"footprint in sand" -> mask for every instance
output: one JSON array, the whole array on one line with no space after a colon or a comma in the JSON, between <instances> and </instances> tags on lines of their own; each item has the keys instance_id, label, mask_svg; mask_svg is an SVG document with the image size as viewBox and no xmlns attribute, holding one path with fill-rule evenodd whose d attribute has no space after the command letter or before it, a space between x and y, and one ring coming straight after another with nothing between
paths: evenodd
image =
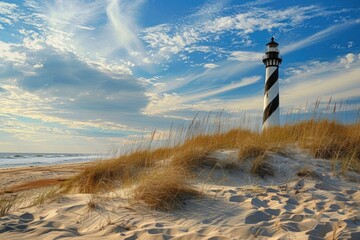
<instances>
[{"instance_id":1,"label":"footprint in sand","mask_svg":"<svg viewBox=\"0 0 360 240\"><path fill-rule=\"evenodd\" d=\"M258 227L260 226L254 226L252 227L251 227L250 231L255 237L256 239L258 236L265 237L272 237L274 233L274 229L270 228L266 228L262 226Z\"/></svg>"},{"instance_id":2,"label":"footprint in sand","mask_svg":"<svg viewBox=\"0 0 360 240\"><path fill-rule=\"evenodd\" d=\"M261 200L258 198L253 198L251 201L251 203L253 206L258 208L261 207L269 208L269 206L266 202Z\"/></svg>"},{"instance_id":3,"label":"footprint in sand","mask_svg":"<svg viewBox=\"0 0 360 240\"><path fill-rule=\"evenodd\" d=\"M315 184L314 187L320 190L331 191L338 191L342 190L340 188L336 186L336 182L332 181L330 182L324 182Z\"/></svg>"},{"instance_id":4,"label":"footprint in sand","mask_svg":"<svg viewBox=\"0 0 360 240\"><path fill-rule=\"evenodd\" d=\"M245 201L247 199L242 195L235 195L237 196L232 196L229 198L229 202L237 202L237 203Z\"/></svg>"},{"instance_id":5,"label":"footprint in sand","mask_svg":"<svg viewBox=\"0 0 360 240\"><path fill-rule=\"evenodd\" d=\"M311 215L316 213L314 211L310 209L305 207L304 210L305 213L307 214L311 214Z\"/></svg>"},{"instance_id":6,"label":"footprint in sand","mask_svg":"<svg viewBox=\"0 0 360 240\"><path fill-rule=\"evenodd\" d=\"M345 190L345 192L347 195L351 195L357 192L357 190L351 189L347 190Z\"/></svg>"},{"instance_id":7,"label":"footprint in sand","mask_svg":"<svg viewBox=\"0 0 360 240\"><path fill-rule=\"evenodd\" d=\"M24 223L26 223L30 222L34 220L34 216L30 213L26 213L22 214L20 217L19 215L19 220Z\"/></svg>"},{"instance_id":8,"label":"footprint in sand","mask_svg":"<svg viewBox=\"0 0 360 240\"><path fill-rule=\"evenodd\" d=\"M15 229L14 226L11 225L11 224L7 224L4 226L0 226L0 234L3 233L10 231L13 231Z\"/></svg>"},{"instance_id":9,"label":"footprint in sand","mask_svg":"<svg viewBox=\"0 0 360 240\"><path fill-rule=\"evenodd\" d=\"M330 208L326 211L329 212L336 212L342 209L338 204L332 204L328 207Z\"/></svg>"},{"instance_id":10,"label":"footprint in sand","mask_svg":"<svg viewBox=\"0 0 360 240\"><path fill-rule=\"evenodd\" d=\"M163 233L163 229L159 228L151 228L153 229L148 229L147 232L152 235L159 234Z\"/></svg>"},{"instance_id":11,"label":"footprint in sand","mask_svg":"<svg viewBox=\"0 0 360 240\"><path fill-rule=\"evenodd\" d=\"M317 202L315 207L317 211L319 211L323 210L326 203L326 202L319 201L321 202Z\"/></svg>"},{"instance_id":12,"label":"footprint in sand","mask_svg":"<svg viewBox=\"0 0 360 240\"><path fill-rule=\"evenodd\" d=\"M308 235L309 235L309 239L323 239L328 233L333 232L333 226L331 222L328 222L324 223L320 223L316 225L313 229L305 233Z\"/></svg>"},{"instance_id":13,"label":"footprint in sand","mask_svg":"<svg viewBox=\"0 0 360 240\"><path fill-rule=\"evenodd\" d=\"M266 213L262 211L256 211L250 214L245 217L245 223L248 224L255 224L260 222L267 221L271 220L272 216L271 215Z\"/></svg>"},{"instance_id":14,"label":"footprint in sand","mask_svg":"<svg viewBox=\"0 0 360 240\"><path fill-rule=\"evenodd\" d=\"M307 231L314 228L313 227L317 224L317 221L315 220L312 219L305 221L289 222L284 222L280 224L280 227L287 232L300 232Z\"/></svg>"},{"instance_id":15,"label":"footprint in sand","mask_svg":"<svg viewBox=\"0 0 360 240\"><path fill-rule=\"evenodd\" d=\"M350 200L347 196L347 195L340 193L336 193L334 194L335 196L334 200L339 201L345 202Z\"/></svg>"},{"instance_id":16,"label":"footprint in sand","mask_svg":"<svg viewBox=\"0 0 360 240\"><path fill-rule=\"evenodd\" d=\"M303 221L305 217L304 215L296 214L295 215L289 214L285 214L281 216L280 220L281 222L286 221L298 222L302 222Z\"/></svg>"},{"instance_id":17,"label":"footprint in sand","mask_svg":"<svg viewBox=\"0 0 360 240\"><path fill-rule=\"evenodd\" d=\"M280 209L276 209L268 208L269 209L265 209L265 213L275 216L279 216L281 211Z\"/></svg>"}]
</instances>

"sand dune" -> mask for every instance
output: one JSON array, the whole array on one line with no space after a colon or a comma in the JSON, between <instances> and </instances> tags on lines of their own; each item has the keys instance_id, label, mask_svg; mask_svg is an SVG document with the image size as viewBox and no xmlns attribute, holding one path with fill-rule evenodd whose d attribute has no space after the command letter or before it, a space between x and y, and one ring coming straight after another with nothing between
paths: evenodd
<instances>
[{"instance_id":1,"label":"sand dune","mask_svg":"<svg viewBox=\"0 0 360 240\"><path fill-rule=\"evenodd\" d=\"M51 202L43 205L19 210L0 218L0 239L60 239L64 238L79 239L314 239L360 239L360 175L355 173L348 176L333 174L329 161L311 158L305 154L297 153L289 157L277 155L268 160L275 170L274 176L258 177L249 174L247 162L234 169L224 170L220 167L213 169L204 169L199 175L199 179L195 186L204 193L203 197L185 200L183 208L170 212L154 211L142 206L132 204L128 201L132 189L123 189L103 195L76 194L62 196ZM227 161L235 160L237 152L229 150L215 152L214 157ZM296 174L303 168L311 169L311 175L300 176Z\"/></svg>"}]
</instances>

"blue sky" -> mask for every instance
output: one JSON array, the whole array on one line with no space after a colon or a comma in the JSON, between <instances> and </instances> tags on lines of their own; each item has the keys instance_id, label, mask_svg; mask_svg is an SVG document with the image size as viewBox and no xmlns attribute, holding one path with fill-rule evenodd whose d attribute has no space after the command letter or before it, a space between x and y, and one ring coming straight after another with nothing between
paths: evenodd
<instances>
[{"instance_id":1,"label":"blue sky","mask_svg":"<svg viewBox=\"0 0 360 240\"><path fill-rule=\"evenodd\" d=\"M331 97L332 104L336 102L342 118L349 121L357 117L360 100L360 2L356 0L285 1L267 0L250 1L230 0L171 0L36 0L14 1L0 1L0 152L100 152L150 134L155 128L159 133L167 131L172 124L191 120L197 113L222 111L231 116L243 111L261 121L265 69L261 59L267 42L274 35L284 60L280 69L280 94L282 122L289 111L306 114L319 97L325 106Z\"/></svg>"}]
</instances>

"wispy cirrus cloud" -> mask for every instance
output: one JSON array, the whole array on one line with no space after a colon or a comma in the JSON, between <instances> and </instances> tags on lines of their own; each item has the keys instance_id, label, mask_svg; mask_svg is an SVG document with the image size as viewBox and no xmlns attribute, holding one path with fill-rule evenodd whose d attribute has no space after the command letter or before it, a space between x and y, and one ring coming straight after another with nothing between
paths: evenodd
<instances>
[{"instance_id":1,"label":"wispy cirrus cloud","mask_svg":"<svg viewBox=\"0 0 360 240\"><path fill-rule=\"evenodd\" d=\"M336 24L319 31L312 35L300 40L289 44L283 47L282 48L282 54L287 54L292 52L296 50L299 50L312 45L325 39L326 38L333 37L332 35L338 32L345 31L347 28L360 24L360 19L355 19L357 20L352 20L344 22L345 23Z\"/></svg>"},{"instance_id":2,"label":"wispy cirrus cloud","mask_svg":"<svg viewBox=\"0 0 360 240\"><path fill-rule=\"evenodd\" d=\"M260 52L241 51L233 51L230 56L229 59L230 60L234 60L242 62L249 61L259 62L261 63L262 56L265 54Z\"/></svg>"},{"instance_id":3,"label":"wispy cirrus cloud","mask_svg":"<svg viewBox=\"0 0 360 240\"><path fill-rule=\"evenodd\" d=\"M63 52L70 52L76 55L84 61L104 71L115 74L132 74L132 68L137 64L143 64L143 48L142 43L137 36L138 29L135 17L138 10L144 1L140 0L132 1L121 1L117 0L105 1L89 1L83 2L66 0L64 1L46 1L45 4L35 1L25 4L32 12L26 20L26 23L33 26L37 31L33 34L33 30L22 32L28 45L46 45Z\"/></svg>"},{"instance_id":4,"label":"wispy cirrus cloud","mask_svg":"<svg viewBox=\"0 0 360 240\"><path fill-rule=\"evenodd\" d=\"M259 7L242 12L238 6L236 13L225 13L223 8L216 8L215 14L210 14L206 15L205 20L198 20L203 16L201 8L198 14L194 14L189 17L189 21L181 22L177 22L173 24L163 24L147 28L143 30L142 38L148 45L156 56L168 59L173 55L182 52L189 52L189 48L193 51L201 51L202 47L207 46L212 42L219 42L225 33L233 34L234 38L233 42L236 46L245 47L253 44L249 35L255 32L259 32L266 31L270 32L276 29L276 31L288 31L302 25L306 21L320 16L324 16L337 13L337 11L333 11L321 8L317 5L304 6L306 7L294 6L277 10L271 10ZM207 49L211 51L211 46Z\"/></svg>"},{"instance_id":5,"label":"wispy cirrus cloud","mask_svg":"<svg viewBox=\"0 0 360 240\"><path fill-rule=\"evenodd\" d=\"M169 93L158 94L154 93L148 93L150 100L149 104L143 109L143 113L147 115L157 115L162 114L162 115L171 113L175 111L183 110L194 111L204 111L204 108L198 108L197 105L203 100L210 97L214 97L225 92L243 87L254 84L262 78L259 76L253 76L242 79L239 81L225 86L212 89L203 89L199 91L186 93L186 92L180 94L174 93L169 94ZM219 106L215 109L218 110Z\"/></svg>"},{"instance_id":6,"label":"wispy cirrus cloud","mask_svg":"<svg viewBox=\"0 0 360 240\"><path fill-rule=\"evenodd\" d=\"M303 63L299 66L291 67L285 70L285 77L283 83L283 91L282 98L284 99L283 103L287 106L297 106L304 103L304 98L310 102L315 102L317 98L331 98L335 101L339 101L348 98L359 97L360 87L359 83L360 65L360 54L349 53L332 61L310 61Z\"/></svg>"}]
</instances>

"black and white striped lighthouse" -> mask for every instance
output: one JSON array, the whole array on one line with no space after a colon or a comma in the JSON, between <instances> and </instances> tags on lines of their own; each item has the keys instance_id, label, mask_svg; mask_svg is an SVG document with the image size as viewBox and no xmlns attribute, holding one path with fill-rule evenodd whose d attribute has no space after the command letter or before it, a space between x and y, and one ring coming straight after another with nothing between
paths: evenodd
<instances>
[{"instance_id":1,"label":"black and white striped lighthouse","mask_svg":"<svg viewBox=\"0 0 360 240\"><path fill-rule=\"evenodd\" d=\"M278 76L279 74L279 66L283 60L279 54L278 46L279 44L275 42L273 36L270 42L266 44L267 48L264 56L263 57L263 62L266 67L265 85L264 96L263 119L263 130L269 127L276 126L280 125L279 90Z\"/></svg>"}]
</instances>

